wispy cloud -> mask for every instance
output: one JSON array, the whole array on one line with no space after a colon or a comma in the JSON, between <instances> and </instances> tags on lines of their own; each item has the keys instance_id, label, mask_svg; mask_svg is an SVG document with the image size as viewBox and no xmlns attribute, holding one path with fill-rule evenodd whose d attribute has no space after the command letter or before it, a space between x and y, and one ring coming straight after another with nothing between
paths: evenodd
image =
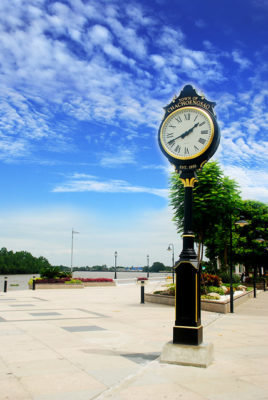
<instances>
[{"instance_id":1,"label":"wispy cloud","mask_svg":"<svg viewBox=\"0 0 268 400\"><path fill-rule=\"evenodd\" d=\"M100 166L105 167L111 168L116 167L123 165L135 164L136 163L134 155L134 152L128 149L124 148L120 148L120 149L113 152L105 153L103 153L99 155L100 159Z\"/></svg>"},{"instance_id":2,"label":"wispy cloud","mask_svg":"<svg viewBox=\"0 0 268 400\"><path fill-rule=\"evenodd\" d=\"M215 54L203 51L194 51L186 46L184 33L178 28L175 30L167 26L156 30L157 18L149 15L141 5L130 4L122 6L119 2L92 1L88 3L77 0L71 3L51 2L47 5L43 0L37 2L30 0L26 3L20 0L14 8L8 0L2 0L0 6L1 16L0 35L1 33L0 58L2 70L2 95L0 99L0 107L2 114L0 129L4 130L6 135L14 135L14 129L21 138L27 138L25 146L35 140L49 141L60 134L52 122L57 112L62 112L79 121L119 121L132 127L142 124L152 127L157 125L161 116L161 108L163 104L157 97L186 77L198 79L202 82L223 78L221 65ZM152 38L159 46L159 52L152 51L153 46ZM62 146L68 134L64 133L61 139ZM118 63L125 64L125 69L119 67ZM158 108L152 107L153 102L157 102Z\"/></svg>"},{"instance_id":3,"label":"wispy cloud","mask_svg":"<svg viewBox=\"0 0 268 400\"><path fill-rule=\"evenodd\" d=\"M250 67L251 66L251 62L245 57L243 57L240 51L236 50L235 49L232 53L233 59L236 63L238 63L241 69L246 69Z\"/></svg>"},{"instance_id":4,"label":"wispy cloud","mask_svg":"<svg viewBox=\"0 0 268 400\"><path fill-rule=\"evenodd\" d=\"M126 181L114 179L110 180L102 181L97 177L77 174L75 174L64 183L55 187L52 192L64 193L65 192L89 192L112 193L145 193L154 195L166 198L168 197L168 189L162 189L139 186L132 185Z\"/></svg>"},{"instance_id":5,"label":"wispy cloud","mask_svg":"<svg viewBox=\"0 0 268 400\"><path fill-rule=\"evenodd\" d=\"M268 174L267 170L253 170L250 168L241 168L240 166L230 165L225 165L224 170L225 174L233 178L238 182L241 189L241 194L243 199L257 199L260 201L267 202L268 196L268 189L266 186L266 182L268 182Z\"/></svg>"},{"instance_id":6,"label":"wispy cloud","mask_svg":"<svg viewBox=\"0 0 268 400\"><path fill-rule=\"evenodd\" d=\"M203 40L203 48L190 46L185 33L180 26L159 25L158 15L151 15L149 8L137 3L124 3L117 1L92 0L88 3L80 0L62 2L41 0L17 1L15 7L10 0L0 0L0 61L1 65L0 128L0 157L5 161L35 152L37 142L46 150L64 152L71 148L75 139L69 121L100 124L103 132L105 124L113 124L113 132L118 128L130 133L123 140L135 141L138 128L143 127L141 137L148 137L148 130L156 129L162 116L162 108L178 88L187 81L204 88L223 84L230 74L225 65L225 60L232 60L233 69L232 74L244 73L252 64L252 59L245 55L237 43L225 53L215 45L212 38ZM223 92L220 98L218 88L211 98L219 98L219 117L222 125L223 143L221 156L230 158L235 162L243 154L245 159L260 158L260 149L266 149L265 133L268 129L267 102L267 91L263 87L265 64L261 62L261 54L257 52L258 63L245 87L237 93ZM116 166L136 163L133 152L125 150L118 151L113 156L105 150L100 156L101 166ZM86 130L83 136L93 141L101 140L102 133L90 136ZM201 18L195 22L200 28L204 27L205 21ZM112 142L119 144L119 136L115 135ZM58 115L65 116L59 125ZM254 87L261 89L254 94ZM255 4L265 4L261 0Z\"/></svg>"}]
</instances>

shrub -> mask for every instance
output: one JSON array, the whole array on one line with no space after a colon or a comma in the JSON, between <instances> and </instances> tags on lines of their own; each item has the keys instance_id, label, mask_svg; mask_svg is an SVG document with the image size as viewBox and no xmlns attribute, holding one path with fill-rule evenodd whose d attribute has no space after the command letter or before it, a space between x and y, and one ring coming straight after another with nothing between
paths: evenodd
<instances>
[{"instance_id":1,"label":"shrub","mask_svg":"<svg viewBox=\"0 0 268 400\"><path fill-rule=\"evenodd\" d=\"M172 284L172 286L171 284L167 290L163 290L159 291L159 290L154 292L153 294L158 294L170 296L175 296L175 285Z\"/></svg>"},{"instance_id":2,"label":"shrub","mask_svg":"<svg viewBox=\"0 0 268 400\"><path fill-rule=\"evenodd\" d=\"M201 295L206 295L208 292L208 287L204 285L201 285L200 288Z\"/></svg>"},{"instance_id":3,"label":"shrub","mask_svg":"<svg viewBox=\"0 0 268 400\"><path fill-rule=\"evenodd\" d=\"M63 282L66 284L82 284L82 281L78 279L72 279L68 281Z\"/></svg>"},{"instance_id":4,"label":"shrub","mask_svg":"<svg viewBox=\"0 0 268 400\"><path fill-rule=\"evenodd\" d=\"M52 267L45 267L40 270L40 276L48 279L52 279L57 277L60 276L61 272L60 268L59 267L55 267L51 266Z\"/></svg>"},{"instance_id":5,"label":"shrub","mask_svg":"<svg viewBox=\"0 0 268 400\"><path fill-rule=\"evenodd\" d=\"M56 283L64 283L71 280L70 278L50 278L52 279L44 278L40 278L35 280L39 282L36 282L39 284Z\"/></svg>"},{"instance_id":6,"label":"shrub","mask_svg":"<svg viewBox=\"0 0 268 400\"><path fill-rule=\"evenodd\" d=\"M225 294L223 289L220 287L213 286L209 286L207 289L208 293L212 292L217 293L220 295L224 295Z\"/></svg>"},{"instance_id":7,"label":"shrub","mask_svg":"<svg viewBox=\"0 0 268 400\"><path fill-rule=\"evenodd\" d=\"M206 295L202 295L201 298L202 299L214 300L218 300L218 297L214 296Z\"/></svg>"},{"instance_id":8,"label":"shrub","mask_svg":"<svg viewBox=\"0 0 268 400\"><path fill-rule=\"evenodd\" d=\"M67 277L68 278L72 278L72 273L67 271L60 271L58 275L59 278L63 278Z\"/></svg>"},{"instance_id":9,"label":"shrub","mask_svg":"<svg viewBox=\"0 0 268 400\"><path fill-rule=\"evenodd\" d=\"M228 291L224 294L229 295L230 295L230 287L228 287L227 290ZM237 290L235 289L237 288L233 287L233 293Z\"/></svg>"},{"instance_id":10,"label":"shrub","mask_svg":"<svg viewBox=\"0 0 268 400\"><path fill-rule=\"evenodd\" d=\"M220 277L217 275L210 274L206 273L201 273L201 286L211 286L220 287L222 282Z\"/></svg>"},{"instance_id":11,"label":"shrub","mask_svg":"<svg viewBox=\"0 0 268 400\"><path fill-rule=\"evenodd\" d=\"M224 272L219 272L219 274L222 280L222 282L226 283L230 283L230 273L226 271L222 271ZM241 283L241 279L239 275L236 274L232 274L233 282L234 283Z\"/></svg>"}]
</instances>

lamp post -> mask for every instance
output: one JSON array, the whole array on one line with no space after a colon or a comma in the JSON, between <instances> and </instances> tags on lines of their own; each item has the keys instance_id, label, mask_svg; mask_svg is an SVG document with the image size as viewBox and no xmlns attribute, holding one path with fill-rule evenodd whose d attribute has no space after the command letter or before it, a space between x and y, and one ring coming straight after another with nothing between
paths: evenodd
<instances>
[{"instance_id":1,"label":"lamp post","mask_svg":"<svg viewBox=\"0 0 268 400\"><path fill-rule=\"evenodd\" d=\"M229 265L230 271L230 312L233 313L234 311L234 304L233 285L233 280L232 261L232 213L230 213L230 252L229 261L230 267ZM235 225L239 225L241 227L245 227L243 226L248 225L248 223L245 219L244 216L241 216L239 221L237 221L236 220Z\"/></svg>"},{"instance_id":2,"label":"lamp post","mask_svg":"<svg viewBox=\"0 0 268 400\"><path fill-rule=\"evenodd\" d=\"M147 255L147 278L149 278L149 255Z\"/></svg>"},{"instance_id":3,"label":"lamp post","mask_svg":"<svg viewBox=\"0 0 268 400\"><path fill-rule=\"evenodd\" d=\"M117 255L118 255L117 251L115 251L114 256L115 260L114 261L115 272L114 279L117 279Z\"/></svg>"},{"instance_id":4,"label":"lamp post","mask_svg":"<svg viewBox=\"0 0 268 400\"><path fill-rule=\"evenodd\" d=\"M73 271L73 238L74 234L78 234L80 232L74 231L73 227L72 229L72 234L71 249L71 274Z\"/></svg>"},{"instance_id":5,"label":"lamp post","mask_svg":"<svg viewBox=\"0 0 268 400\"><path fill-rule=\"evenodd\" d=\"M172 251L172 275L173 285L174 283L174 247L173 243L170 243L167 249L168 251Z\"/></svg>"},{"instance_id":6,"label":"lamp post","mask_svg":"<svg viewBox=\"0 0 268 400\"><path fill-rule=\"evenodd\" d=\"M254 293L254 298L256 298L256 284L257 272L255 264L254 267L254 279L253 277L254 281L253 279ZM264 239L260 236L256 239L254 240L259 243L263 243L264 241ZM265 285L264 286L265 288Z\"/></svg>"}]
</instances>

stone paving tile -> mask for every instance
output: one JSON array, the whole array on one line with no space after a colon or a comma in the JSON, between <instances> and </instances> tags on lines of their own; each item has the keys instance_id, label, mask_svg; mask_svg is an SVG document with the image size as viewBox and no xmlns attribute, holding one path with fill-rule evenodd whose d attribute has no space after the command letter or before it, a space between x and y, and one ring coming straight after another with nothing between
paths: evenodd
<instances>
[{"instance_id":1,"label":"stone paving tile","mask_svg":"<svg viewBox=\"0 0 268 400\"><path fill-rule=\"evenodd\" d=\"M88 332L97 331L101 331L105 330L104 328L97 326L83 325L85 326L66 326L61 328L64 329L69 332Z\"/></svg>"}]
</instances>

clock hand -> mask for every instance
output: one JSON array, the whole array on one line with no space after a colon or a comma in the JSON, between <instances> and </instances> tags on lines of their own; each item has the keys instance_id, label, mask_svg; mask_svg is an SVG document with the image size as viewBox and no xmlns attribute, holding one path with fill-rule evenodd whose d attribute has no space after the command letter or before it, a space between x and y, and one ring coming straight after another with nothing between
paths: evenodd
<instances>
[{"instance_id":1,"label":"clock hand","mask_svg":"<svg viewBox=\"0 0 268 400\"><path fill-rule=\"evenodd\" d=\"M168 144L172 144L176 140L179 138L183 138L192 132L199 124L200 123L196 123L193 127L186 131L184 133L177 137L172 139L168 142Z\"/></svg>"}]
</instances>

